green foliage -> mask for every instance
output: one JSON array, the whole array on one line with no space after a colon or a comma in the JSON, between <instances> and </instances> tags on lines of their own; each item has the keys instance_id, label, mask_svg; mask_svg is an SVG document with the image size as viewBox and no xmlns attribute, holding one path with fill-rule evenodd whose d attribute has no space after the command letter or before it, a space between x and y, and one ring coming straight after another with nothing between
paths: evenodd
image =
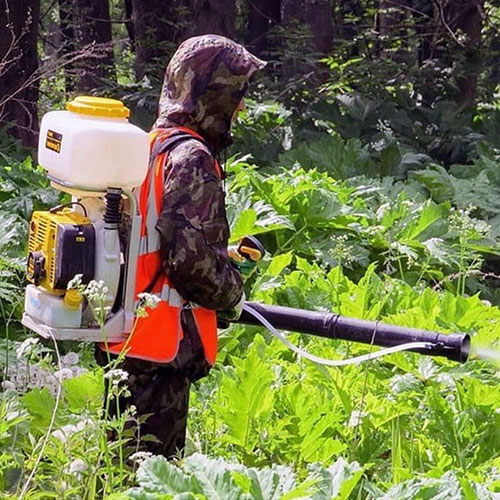
<instances>
[{"instance_id":1,"label":"green foliage","mask_svg":"<svg viewBox=\"0 0 500 500\"><path fill-rule=\"evenodd\" d=\"M232 182L233 190L230 199L244 200L243 204L230 206L229 215L235 238L245 234L260 234L270 252L275 255L293 249L296 255L309 259L314 259L328 267L340 265L352 270L352 276L360 277L369 262L376 263L379 270L418 285L423 280L439 282L451 274L457 273L463 278L456 286L466 286L468 274L479 269L484 256L498 254L499 248L495 233L486 222L473 217L471 208L456 209L447 201L436 202L429 198L418 182L402 183L390 177L379 180L358 177L344 181L336 181L326 174L312 170L306 171L300 167L282 168L274 175L262 175L246 163L235 161L229 169L234 175Z\"/></svg>"},{"instance_id":2,"label":"green foliage","mask_svg":"<svg viewBox=\"0 0 500 500\"><path fill-rule=\"evenodd\" d=\"M4 131L0 131L0 310L0 334L8 337L13 326L15 331L20 328L16 322L20 314L20 309L23 298L22 288L24 281L24 252L26 247L28 222L33 210L45 208L56 205L59 196L57 192L49 187L49 183L43 170L33 165L33 159L17 143L7 138Z\"/></svg>"},{"instance_id":3,"label":"green foliage","mask_svg":"<svg viewBox=\"0 0 500 500\"><path fill-rule=\"evenodd\" d=\"M306 478L298 481L291 467L275 465L271 467L259 469L246 467L239 464L230 463L222 459L211 459L199 453L190 456L177 466L170 463L163 457L151 458L142 463L137 473L138 487L130 490L127 497L136 500L170 499L175 500L202 500L207 499L234 500L291 500L297 498L310 498L316 500L339 499L347 499L361 477L362 470L357 463L348 464L341 458L328 468L312 466Z\"/></svg>"},{"instance_id":4,"label":"green foliage","mask_svg":"<svg viewBox=\"0 0 500 500\"><path fill-rule=\"evenodd\" d=\"M413 488L411 478L416 475L429 478L441 478L445 485L449 468L469 475L457 492L484 488L474 483L487 481L496 461L499 436L496 409L500 404L500 392L488 388L495 386L498 375L494 370L473 362L464 367L407 354L396 354L360 368L352 367L327 369L295 359L278 341L256 337L247 347L231 348L230 367L220 368L219 387L211 410L203 410L201 398L195 400L197 422L192 424L199 442L210 443L207 452L238 460L249 466L268 466L274 463L293 463L301 477L306 477L311 463L329 464L345 456L365 466L362 487L367 491L401 482L401 488ZM269 273L264 274L255 293L257 299L311 309L329 305L340 314L433 330L471 332L478 343L498 342L500 312L475 297L466 298L449 293L416 289L398 280L379 278L371 268L359 283L351 282L338 267L326 273L320 267L300 260L294 267L286 254L272 260ZM346 357L366 352L370 348L315 339L303 339L308 351L329 358ZM435 482L423 479L418 484L423 491ZM205 394L204 384L212 384L208 381L202 383L197 394ZM265 282L274 281L271 287L265 287ZM252 404L260 397L260 406Z\"/></svg>"},{"instance_id":5,"label":"green foliage","mask_svg":"<svg viewBox=\"0 0 500 500\"><path fill-rule=\"evenodd\" d=\"M137 446L133 428L124 428L128 415L109 417L110 398L104 406L104 372L91 363L89 350L79 375L62 380L53 353L27 361L13 351L20 346L11 337L19 335L27 223L33 210L55 206L58 197L41 170L18 144L0 133L0 330L7 338L0 356L4 389L0 394L0 488L6 498L18 498L31 471L36 472L24 498L191 499L228 499L475 498L492 498L499 489L500 399L498 367L474 360L462 366L405 352L359 366L324 368L297 357L261 328L235 325L220 334L219 361L209 376L194 386L186 458L173 464L160 457L140 458L141 464L124 459ZM456 105L456 75L464 63L463 54L451 65L445 43L441 60L420 68L411 46L365 29L337 47L335 57L326 57L320 71L307 28L289 26L290 45L276 44L270 66L273 79L263 80L233 130L235 142L226 166L228 215L234 241L247 234L258 235L269 252L246 287L247 297L256 300L449 333L459 331L473 335L473 344L499 348L500 322L499 304L498 277L500 210L500 114L497 103L486 97L476 110ZM163 68L156 64L150 76L137 83L129 44L116 47L118 83L106 82L104 94L124 99L133 109L133 121L149 128L154 118ZM291 334L288 339L316 355L337 360L367 353L371 347ZM343 30L366 23L375 13L369 4L362 13L345 2L336 2ZM62 73L43 83L42 108L62 107L64 83ZM407 13L400 20L401 29L412 29ZM113 11L118 19L123 8L113 1ZM24 383L11 388L14 375ZM116 25L115 31L124 36L124 25ZM127 388L111 384L111 393ZM62 390L59 402L55 395L60 383ZM432 89L425 81L433 74ZM51 86L61 92L50 96Z\"/></svg>"}]
</instances>

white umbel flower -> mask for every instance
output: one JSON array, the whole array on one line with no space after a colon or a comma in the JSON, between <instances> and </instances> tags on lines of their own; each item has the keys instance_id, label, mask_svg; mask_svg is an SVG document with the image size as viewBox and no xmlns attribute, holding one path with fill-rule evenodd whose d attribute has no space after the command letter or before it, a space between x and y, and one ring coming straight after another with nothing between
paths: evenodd
<instances>
[{"instance_id":1,"label":"white umbel flower","mask_svg":"<svg viewBox=\"0 0 500 500\"><path fill-rule=\"evenodd\" d=\"M134 453L128 458L133 462L136 463L141 463L147 459L151 458L154 455L150 452L143 451L139 451Z\"/></svg>"},{"instance_id":2,"label":"white umbel flower","mask_svg":"<svg viewBox=\"0 0 500 500\"><path fill-rule=\"evenodd\" d=\"M92 280L87 286L83 293L88 300L92 302L96 303L100 301L105 301L109 291L108 287L105 284L103 280L96 281Z\"/></svg>"},{"instance_id":3,"label":"white umbel flower","mask_svg":"<svg viewBox=\"0 0 500 500\"><path fill-rule=\"evenodd\" d=\"M82 274L77 274L68 282L67 287L68 290L73 289L79 290L82 286L82 282L83 276Z\"/></svg>"},{"instance_id":4,"label":"white umbel flower","mask_svg":"<svg viewBox=\"0 0 500 500\"><path fill-rule=\"evenodd\" d=\"M76 365L79 361L79 355L74 352L70 352L63 356L62 356L61 360L64 365Z\"/></svg>"},{"instance_id":5,"label":"white umbel flower","mask_svg":"<svg viewBox=\"0 0 500 500\"><path fill-rule=\"evenodd\" d=\"M138 294L138 298L141 302L141 304L145 307L153 308L157 307L160 302L160 298L156 295L155 294L147 293L143 292L145 293L140 293Z\"/></svg>"},{"instance_id":6,"label":"white umbel flower","mask_svg":"<svg viewBox=\"0 0 500 500\"><path fill-rule=\"evenodd\" d=\"M79 458L73 461L69 466L69 470L70 474L79 475L84 472L88 469L88 464L83 460Z\"/></svg>"},{"instance_id":7,"label":"white umbel flower","mask_svg":"<svg viewBox=\"0 0 500 500\"><path fill-rule=\"evenodd\" d=\"M104 376L105 378L110 380L114 383L118 383L127 380L129 375L125 370L119 369L112 369L107 372Z\"/></svg>"},{"instance_id":8,"label":"white umbel flower","mask_svg":"<svg viewBox=\"0 0 500 500\"><path fill-rule=\"evenodd\" d=\"M139 302L135 310L135 315L138 317L147 317L148 313L147 309L153 309L157 307L161 300L158 296L150 293L139 293L138 296Z\"/></svg>"}]
</instances>

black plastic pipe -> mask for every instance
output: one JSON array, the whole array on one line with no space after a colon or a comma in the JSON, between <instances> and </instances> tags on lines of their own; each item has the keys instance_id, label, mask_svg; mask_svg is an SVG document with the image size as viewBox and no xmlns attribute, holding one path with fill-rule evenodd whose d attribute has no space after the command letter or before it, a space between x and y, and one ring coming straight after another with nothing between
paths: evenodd
<instances>
[{"instance_id":1,"label":"black plastic pipe","mask_svg":"<svg viewBox=\"0 0 500 500\"><path fill-rule=\"evenodd\" d=\"M425 342L433 345L428 349L411 349L421 354L436 356L442 356L454 361L465 363L469 357L470 339L469 334L444 334L436 332L386 324L378 322L349 318L333 313L327 313L247 302L247 304L261 314L277 329L298 332L333 339L339 339L386 347L390 347L412 342ZM252 325L260 325L259 321L248 312L244 311L237 322Z\"/></svg>"}]
</instances>

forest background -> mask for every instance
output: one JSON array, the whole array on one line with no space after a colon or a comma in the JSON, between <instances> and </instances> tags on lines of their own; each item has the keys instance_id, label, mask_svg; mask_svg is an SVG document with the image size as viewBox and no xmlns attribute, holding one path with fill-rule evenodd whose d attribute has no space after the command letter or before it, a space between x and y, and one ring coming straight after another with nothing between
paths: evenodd
<instances>
[{"instance_id":1,"label":"forest background","mask_svg":"<svg viewBox=\"0 0 500 500\"><path fill-rule=\"evenodd\" d=\"M132 110L131 121L148 130L154 119L165 66L180 41L195 34L218 33L238 40L270 64L253 82L248 108L234 128L234 143L227 152L227 200L233 240L246 234L259 235L270 253L247 286L247 295L256 300L309 309L334 310L346 315L447 332L460 331L474 335L474 342L495 345L500 337L500 38L500 6L493 0L0 0L0 315L2 387L0 402L0 489L4 498L263 498L457 498L497 498L500 487L500 375L497 365L475 360L463 366L401 353L358 367L326 370L293 356L260 329L233 326L222 334L218 366L193 391L187 458L174 466L157 457L137 456L135 463L125 459L133 440L123 425L128 415L113 419L102 413L104 374L93 362L91 346L53 345L30 338L20 325L27 227L32 210L53 207L60 199L35 161L39 118L81 93L122 99ZM291 339L326 357L346 357L367 352L369 348L295 337ZM111 429L119 437L111 443L106 439ZM114 390L124 391L117 378Z\"/></svg>"}]
</instances>

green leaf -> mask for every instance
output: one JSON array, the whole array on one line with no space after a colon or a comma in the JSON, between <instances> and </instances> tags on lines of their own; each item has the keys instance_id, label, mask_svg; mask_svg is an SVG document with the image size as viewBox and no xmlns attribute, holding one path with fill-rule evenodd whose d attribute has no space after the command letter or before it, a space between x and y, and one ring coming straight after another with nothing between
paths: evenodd
<instances>
[{"instance_id":1,"label":"green leaf","mask_svg":"<svg viewBox=\"0 0 500 500\"><path fill-rule=\"evenodd\" d=\"M266 271L266 274L274 277L279 275L291 262L293 257L293 252L292 251L273 257L269 266Z\"/></svg>"},{"instance_id":2,"label":"green leaf","mask_svg":"<svg viewBox=\"0 0 500 500\"><path fill-rule=\"evenodd\" d=\"M31 426L39 432L43 433L49 425L55 406L55 399L47 388L39 389L40 388L35 388L23 395L22 400L26 409L33 418Z\"/></svg>"},{"instance_id":3,"label":"green leaf","mask_svg":"<svg viewBox=\"0 0 500 500\"><path fill-rule=\"evenodd\" d=\"M261 336L257 336L252 345L248 350L245 359L233 359L236 368L234 376L226 376L220 389L220 401L217 406L218 411L228 428L227 433L222 439L243 448L247 452L251 451L259 439L259 429L265 424L265 416L272 410L273 394L269 389L273 379L272 367L259 355L259 350L266 347Z\"/></svg>"},{"instance_id":4,"label":"green leaf","mask_svg":"<svg viewBox=\"0 0 500 500\"><path fill-rule=\"evenodd\" d=\"M292 469L286 466L273 464L272 468L265 468L261 469L253 468L249 469L248 473L252 481L251 494L253 500L279 500L283 494L293 490L296 485L296 480Z\"/></svg>"},{"instance_id":5,"label":"green leaf","mask_svg":"<svg viewBox=\"0 0 500 500\"><path fill-rule=\"evenodd\" d=\"M190 474L186 474L180 469L167 461L165 457L157 456L146 460L141 464L137 472L137 479L140 486L140 490L146 493L163 494L168 494L170 495L191 492L189 493L201 493L202 489L197 479Z\"/></svg>"},{"instance_id":6,"label":"green leaf","mask_svg":"<svg viewBox=\"0 0 500 500\"><path fill-rule=\"evenodd\" d=\"M242 490L232 476L229 465L222 459L211 459L203 455L196 453L187 458L184 462L183 467L187 472L190 472L200 485L201 491L206 497L212 500L252 500L251 496Z\"/></svg>"},{"instance_id":7,"label":"green leaf","mask_svg":"<svg viewBox=\"0 0 500 500\"><path fill-rule=\"evenodd\" d=\"M71 378L63 381L64 394L71 410L77 412L86 408L93 409L97 409L102 406L104 391L103 371L98 371L85 373L77 377Z\"/></svg>"},{"instance_id":8,"label":"green leaf","mask_svg":"<svg viewBox=\"0 0 500 500\"><path fill-rule=\"evenodd\" d=\"M446 218L449 212L450 208L449 202L437 205L431 201L425 203L418 219L411 221L400 235L401 238L412 240L419 239L419 240L442 235L442 227L440 227L441 233L434 234L429 232L432 226Z\"/></svg>"}]
</instances>

